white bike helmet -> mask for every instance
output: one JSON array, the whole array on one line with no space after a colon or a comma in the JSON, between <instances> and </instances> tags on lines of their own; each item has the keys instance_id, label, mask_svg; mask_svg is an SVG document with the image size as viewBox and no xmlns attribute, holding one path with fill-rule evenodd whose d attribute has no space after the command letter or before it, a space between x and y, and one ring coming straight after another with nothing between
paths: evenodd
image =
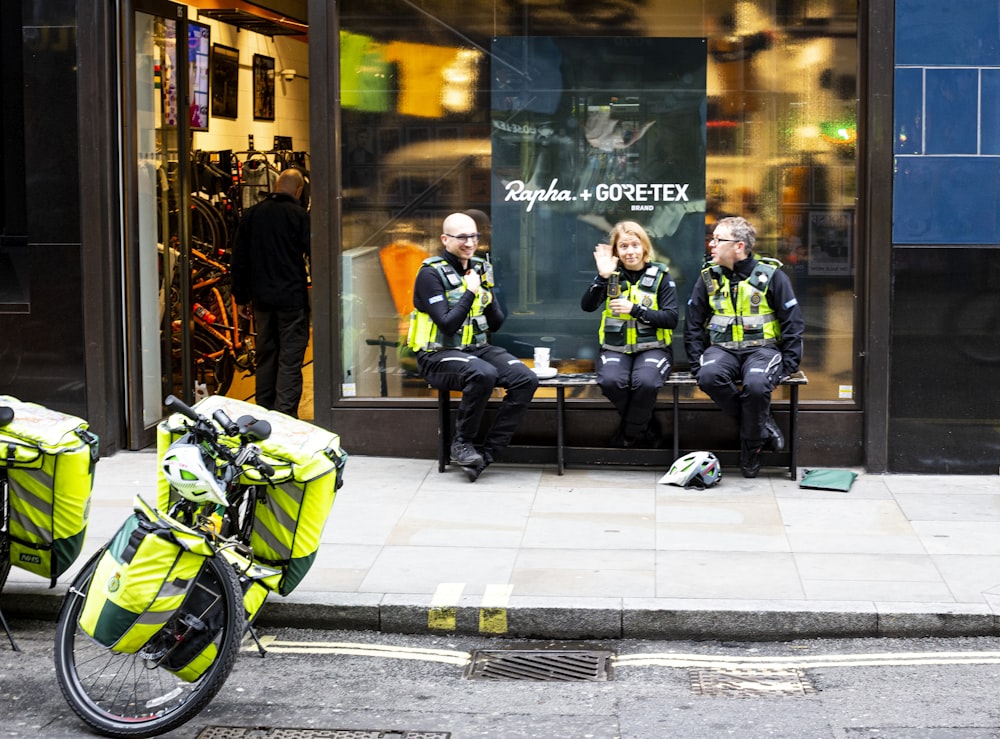
<instances>
[{"instance_id":1,"label":"white bike helmet","mask_svg":"<svg viewBox=\"0 0 1000 739\"><path fill-rule=\"evenodd\" d=\"M705 451L696 451L678 458L671 466L669 470L658 482L664 484L676 485L686 488L693 488L703 489L714 486L720 481L722 475L721 466L718 459L713 453Z\"/></svg>"},{"instance_id":2,"label":"white bike helmet","mask_svg":"<svg viewBox=\"0 0 1000 739\"><path fill-rule=\"evenodd\" d=\"M169 484L185 499L200 503L210 502L221 505L227 504L223 483L215 476L215 462L198 446L182 439L171 444L163 458L162 467Z\"/></svg>"}]
</instances>

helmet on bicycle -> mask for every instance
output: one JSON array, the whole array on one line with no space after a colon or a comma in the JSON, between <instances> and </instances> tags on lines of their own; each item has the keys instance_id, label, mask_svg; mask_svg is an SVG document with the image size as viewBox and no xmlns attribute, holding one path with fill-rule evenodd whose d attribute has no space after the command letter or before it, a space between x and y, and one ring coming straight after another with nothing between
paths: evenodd
<instances>
[{"instance_id":1,"label":"helmet on bicycle","mask_svg":"<svg viewBox=\"0 0 1000 739\"><path fill-rule=\"evenodd\" d=\"M225 491L222 482L215 476L215 461L197 445L180 439L169 446L162 462L163 471L170 485L185 499L199 503L210 502L222 505L227 503Z\"/></svg>"},{"instance_id":2,"label":"helmet on bicycle","mask_svg":"<svg viewBox=\"0 0 1000 739\"><path fill-rule=\"evenodd\" d=\"M718 459L713 453L705 451L696 451L678 458L671 466L669 470L658 482L664 484L670 484L690 488L704 489L713 486L719 482L722 475L721 466Z\"/></svg>"}]
</instances>

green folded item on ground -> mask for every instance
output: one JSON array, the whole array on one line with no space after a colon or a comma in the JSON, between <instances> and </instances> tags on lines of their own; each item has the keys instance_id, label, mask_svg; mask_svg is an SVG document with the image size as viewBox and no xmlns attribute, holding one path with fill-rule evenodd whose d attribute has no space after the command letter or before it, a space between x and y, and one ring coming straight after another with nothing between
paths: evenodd
<instances>
[{"instance_id":1,"label":"green folded item on ground","mask_svg":"<svg viewBox=\"0 0 1000 739\"><path fill-rule=\"evenodd\" d=\"M847 492L858 475L854 472L848 470L828 469L809 469L804 471L803 477L799 484L800 488L831 490Z\"/></svg>"}]
</instances>

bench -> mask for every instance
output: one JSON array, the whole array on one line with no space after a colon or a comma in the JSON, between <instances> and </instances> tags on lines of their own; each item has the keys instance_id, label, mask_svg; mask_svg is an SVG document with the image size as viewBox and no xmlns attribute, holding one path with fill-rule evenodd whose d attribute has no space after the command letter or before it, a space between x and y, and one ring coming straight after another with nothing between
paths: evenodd
<instances>
[{"instance_id":1,"label":"bench","mask_svg":"<svg viewBox=\"0 0 1000 739\"><path fill-rule=\"evenodd\" d=\"M556 395L556 450L558 475L563 475L566 466L565 419L566 389L597 385L596 373L563 373L550 378L539 380L539 387L555 388ZM797 418L799 402L799 387L809 383L804 372L800 371L780 381L779 385L790 387L788 433L786 439L786 451L774 457L786 457L791 480L797 479ZM680 389L685 386L697 386L697 382L690 372L672 372L663 385L671 390L673 454L668 463L681 456L680 433ZM439 439L438 452L439 472L444 472L450 462L451 428L451 396L449 391L438 389ZM659 451L662 458L662 450L636 449L613 449L601 450L604 456L603 462L610 463L612 457L625 463L639 464L639 456L648 457L651 452ZM736 456L719 451L717 455L723 463Z\"/></svg>"}]
</instances>

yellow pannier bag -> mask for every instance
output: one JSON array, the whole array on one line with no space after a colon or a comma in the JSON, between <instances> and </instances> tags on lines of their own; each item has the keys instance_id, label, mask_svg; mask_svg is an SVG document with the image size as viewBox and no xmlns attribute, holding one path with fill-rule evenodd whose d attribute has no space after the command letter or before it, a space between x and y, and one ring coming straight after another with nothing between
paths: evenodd
<instances>
[{"instance_id":1,"label":"yellow pannier bag","mask_svg":"<svg viewBox=\"0 0 1000 739\"><path fill-rule=\"evenodd\" d=\"M274 474L267 482L252 472L244 472L241 483L264 485L264 497L258 500L250 545L256 562L282 570L282 576L276 588L270 579L260 581L283 596L292 592L312 566L337 492L343 481L343 471L348 455L341 449L338 435L307 422L239 400L222 396L209 396L193 406L199 413L210 418L215 411L221 409L234 421L245 414L268 422L272 429L270 438L258 444L265 460L274 468ZM175 414L158 425L158 455L162 458L170 444L184 433L183 416ZM160 507L167 510L175 498L159 464L158 502Z\"/></svg>"},{"instance_id":2,"label":"yellow pannier bag","mask_svg":"<svg viewBox=\"0 0 1000 739\"><path fill-rule=\"evenodd\" d=\"M218 553L237 569L239 583L243 596L243 603L247 624L252 625L271 590L276 590L282 574L280 570L254 564L231 548L221 548ZM204 637L200 641L190 642L179 649L174 649L159 663L185 681L192 682L200 678L216 659L222 634L218 628L209 634L211 640L206 643ZM213 616L221 617L221 603L210 604L199 597L196 591L185 604L182 610L190 610L212 626Z\"/></svg>"},{"instance_id":3,"label":"yellow pannier bag","mask_svg":"<svg viewBox=\"0 0 1000 739\"><path fill-rule=\"evenodd\" d=\"M0 429L0 467L5 467L8 480L10 516L10 564L49 579L52 586L81 553L86 534L95 466L98 459L98 437L89 431L87 422L78 417L61 413L34 403L23 402L11 396L0 395L0 405L12 407L15 419Z\"/></svg>"},{"instance_id":4,"label":"yellow pannier bag","mask_svg":"<svg viewBox=\"0 0 1000 739\"><path fill-rule=\"evenodd\" d=\"M114 536L98 562L79 618L80 628L99 643L117 652L134 653L147 644L187 602L206 561L214 552L203 536L160 514L137 497L134 511Z\"/></svg>"}]
</instances>

